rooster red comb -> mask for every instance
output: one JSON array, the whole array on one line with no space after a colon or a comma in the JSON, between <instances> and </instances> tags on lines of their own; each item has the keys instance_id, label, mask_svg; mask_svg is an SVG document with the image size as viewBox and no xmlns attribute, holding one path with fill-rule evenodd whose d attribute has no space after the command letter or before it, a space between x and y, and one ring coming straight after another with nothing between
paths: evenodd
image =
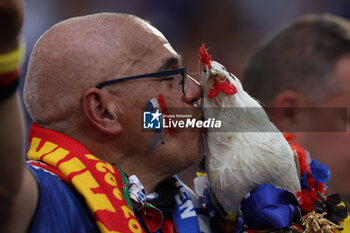
<instances>
[{"instance_id":1,"label":"rooster red comb","mask_svg":"<svg viewBox=\"0 0 350 233\"><path fill-rule=\"evenodd\" d=\"M205 47L206 44L204 43L199 49L199 57L200 61L204 67L205 66L207 65L210 70L211 66L211 55L209 55Z\"/></svg>"}]
</instances>

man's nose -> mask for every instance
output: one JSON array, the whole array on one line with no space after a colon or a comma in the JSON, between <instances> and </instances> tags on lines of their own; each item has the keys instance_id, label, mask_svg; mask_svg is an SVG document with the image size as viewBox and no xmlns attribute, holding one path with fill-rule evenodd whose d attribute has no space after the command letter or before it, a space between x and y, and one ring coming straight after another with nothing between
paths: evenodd
<instances>
[{"instance_id":1,"label":"man's nose","mask_svg":"<svg viewBox=\"0 0 350 233\"><path fill-rule=\"evenodd\" d=\"M202 98L203 94L203 91L201 86L199 82L195 79L189 75L187 75L187 87L186 85L185 95L183 95L183 100L187 103L191 103L191 104Z\"/></svg>"}]
</instances>

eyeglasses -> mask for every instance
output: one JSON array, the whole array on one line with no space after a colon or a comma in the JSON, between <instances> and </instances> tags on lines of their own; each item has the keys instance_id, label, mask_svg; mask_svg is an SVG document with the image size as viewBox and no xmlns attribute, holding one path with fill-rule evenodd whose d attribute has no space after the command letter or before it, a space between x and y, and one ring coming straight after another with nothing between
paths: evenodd
<instances>
[{"instance_id":1,"label":"eyeglasses","mask_svg":"<svg viewBox=\"0 0 350 233\"><path fill-rule=\"evenodd\" d=\"M186 83L186 77L187 77L186 73L185 68L179 68L181 69L177 69L171 70L158 72L145 74L134 76L127 77L114 79L101 82L100 83L96 85L96 88L100 89L108 85L125 81L132 80L147 78L155 78L168 76L173 75L177 75L181 74L182 77L181 82L182 92L185 97Z\"/></svg>"}]
</instances>

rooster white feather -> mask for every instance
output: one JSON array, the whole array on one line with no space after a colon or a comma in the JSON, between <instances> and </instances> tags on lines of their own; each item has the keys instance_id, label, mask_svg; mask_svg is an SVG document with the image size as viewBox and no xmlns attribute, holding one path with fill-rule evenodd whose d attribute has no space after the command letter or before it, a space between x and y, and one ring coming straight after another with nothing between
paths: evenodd
<instances>
[{"instance_id":1,"label":"rooster white feather","mask_svg":"<svg viewBox=\"0 0 350 233\"><path fill-rule=\"evenodd\" d=\"M287 190L295 194L300 190L300 186L297 168L295 162L293 153L288 143L281 132L272 124L260 104L244 91L240 82L235 76L226 71L225 67L211 59L203 45L200 56L201 61L204 66L204 70L202 74L201 84L204 92L203 105L204 116L206 119L210 118L221 119L225 128L219 132L209 131L207 134L208 156L206 162L206 168L211 189L220 203L227 213L237 213L240 203L244 196L255 188L260 184L272 184L279 188Z\"/></svg>"}]
</instances>

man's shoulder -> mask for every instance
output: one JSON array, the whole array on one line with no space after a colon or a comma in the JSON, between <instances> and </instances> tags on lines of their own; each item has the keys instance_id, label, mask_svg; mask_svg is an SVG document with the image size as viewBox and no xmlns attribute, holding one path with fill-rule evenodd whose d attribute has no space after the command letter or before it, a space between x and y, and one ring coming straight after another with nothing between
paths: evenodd
<instances>
[{"instance_id":1,"label":"man's shoulder","mask_svg":"<svg viewBox=\"0 0 350 233\"><path fill-rule=\"evenodd\" d=\"M58 175L47 169L41 164L33 164L25 163L34 176L37 182L39 190L39 199L29 232L34 232L38 233L43 232L85 232L87 233L98 232L97 228L91 217L87 207L82 197L64 181Z\"/></svg>"}]
</instances>

